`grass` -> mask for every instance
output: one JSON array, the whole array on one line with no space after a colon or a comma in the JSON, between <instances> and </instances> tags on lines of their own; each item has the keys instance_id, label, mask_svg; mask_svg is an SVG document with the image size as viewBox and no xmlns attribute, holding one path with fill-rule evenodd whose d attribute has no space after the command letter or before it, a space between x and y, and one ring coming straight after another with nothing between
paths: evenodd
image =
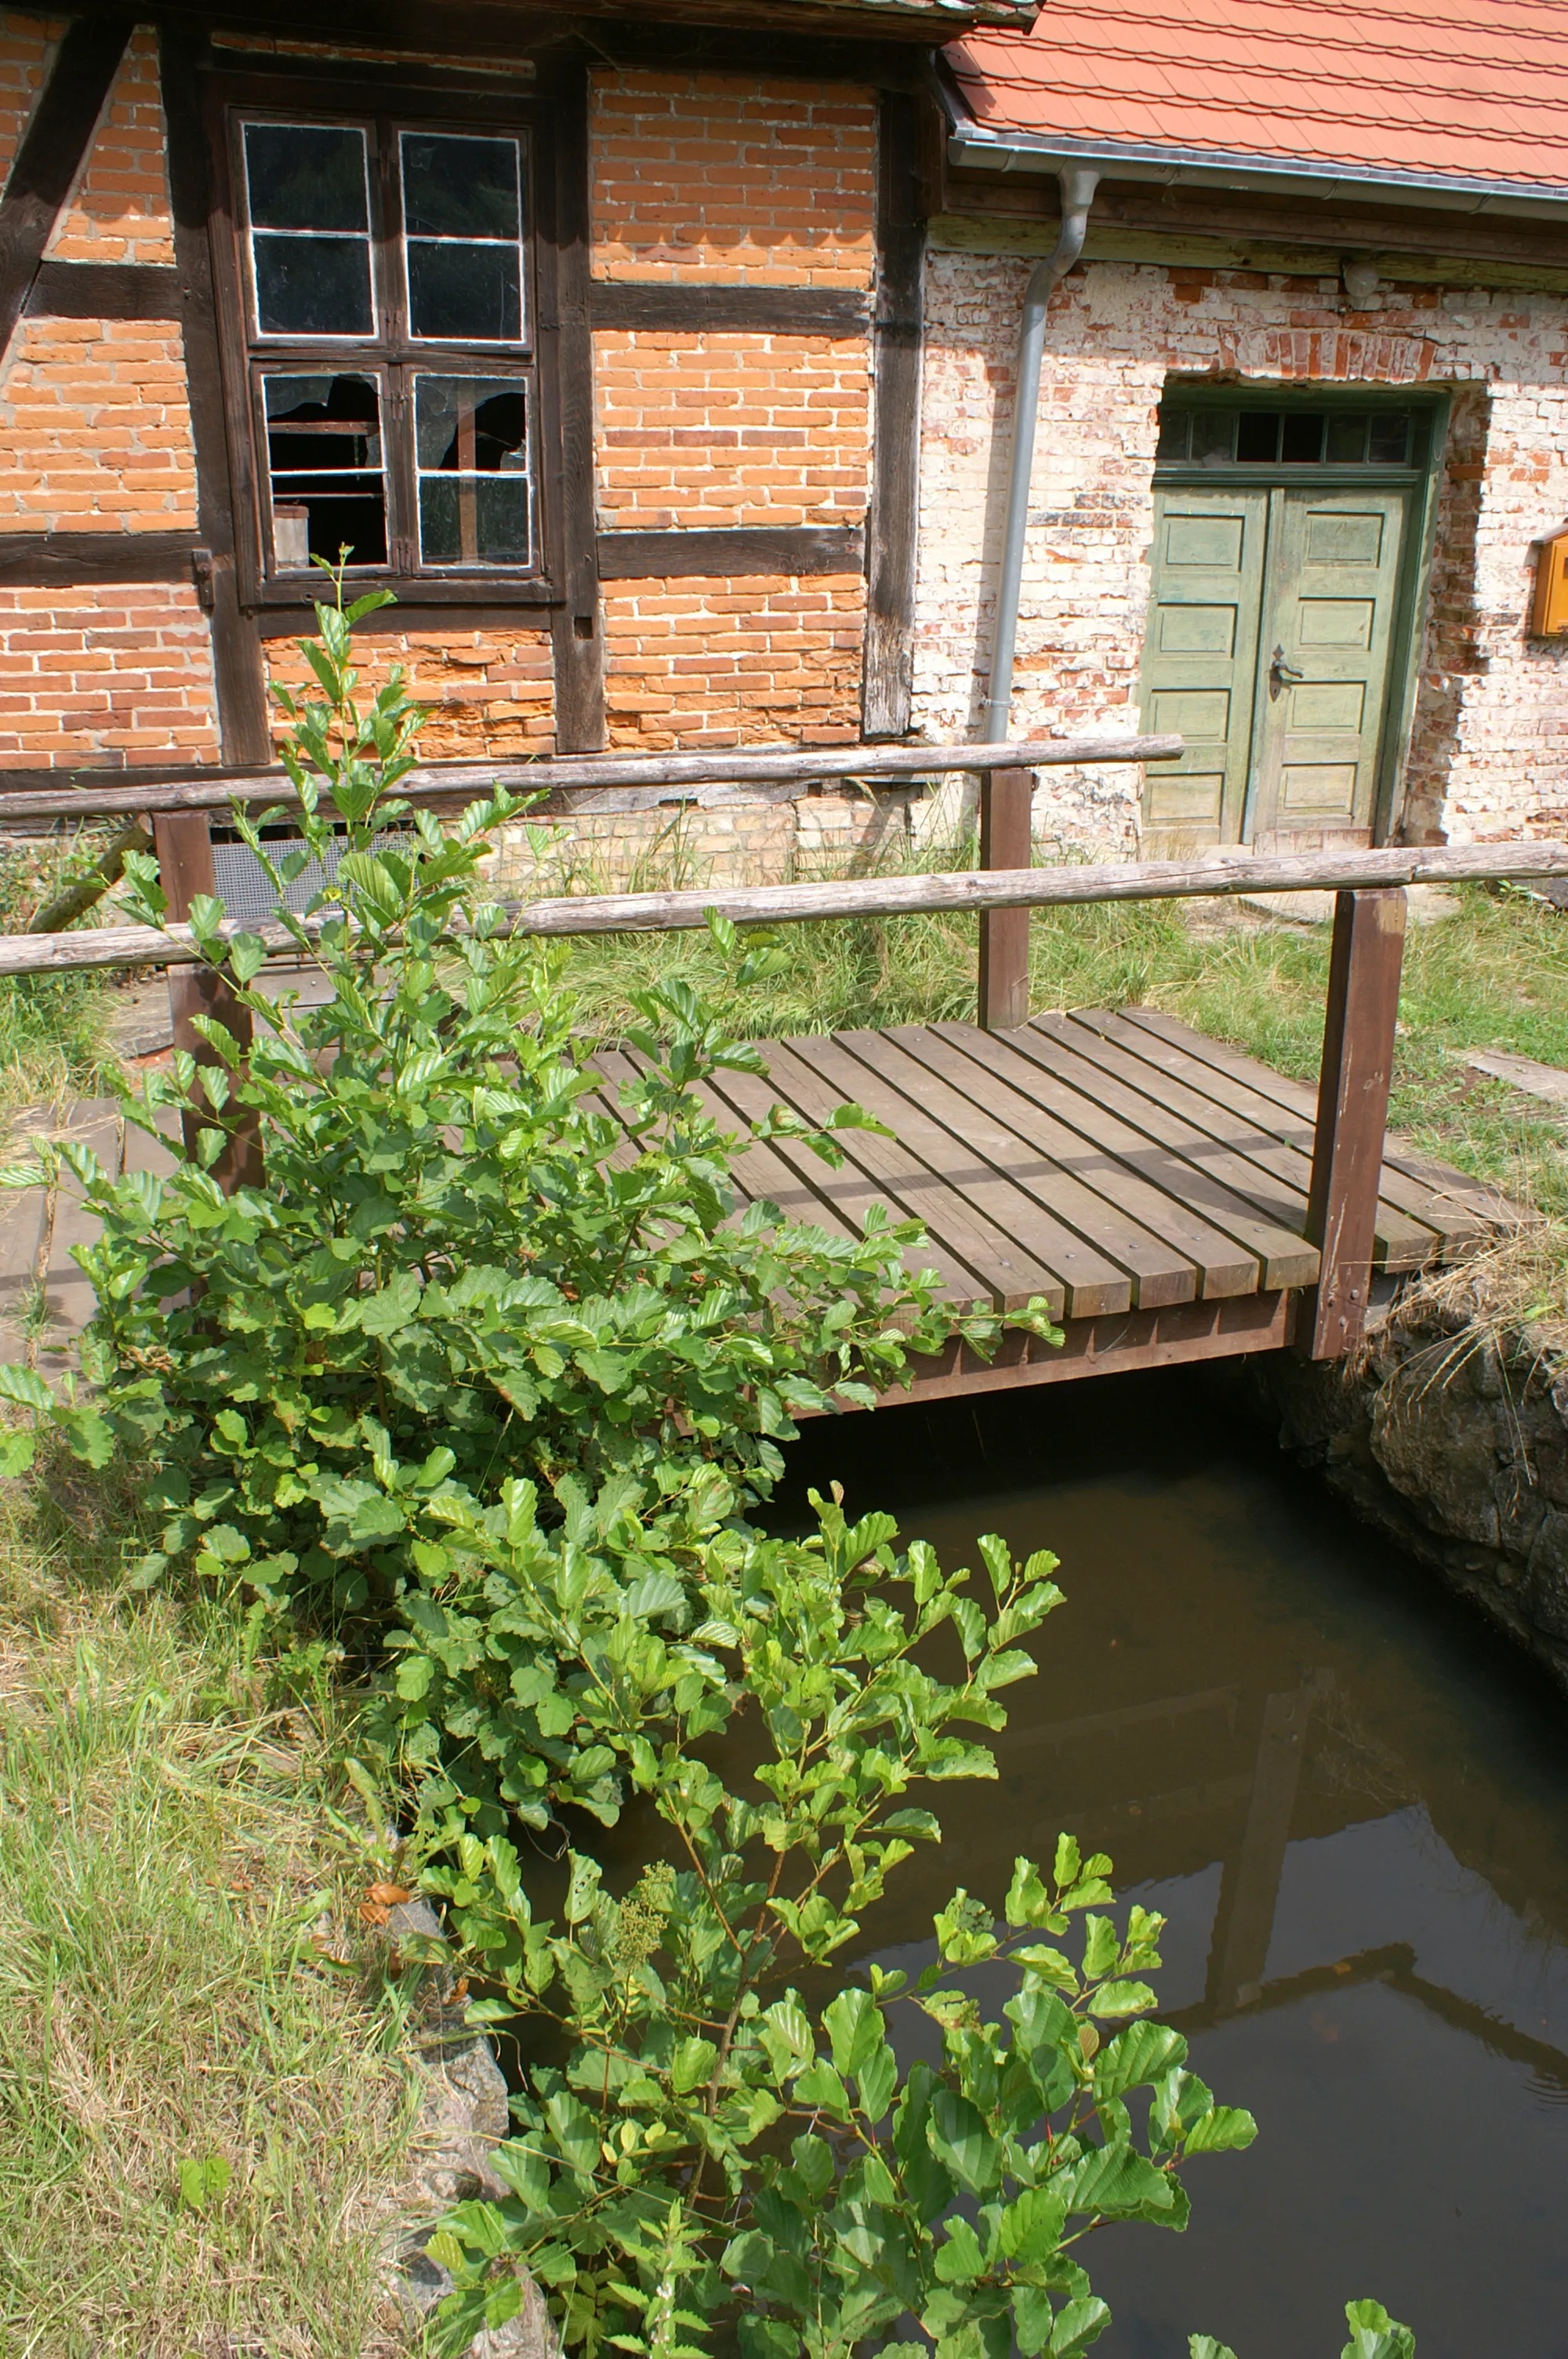
<instances>
[{"instance_id":1,"label":"grass","mask_svg":"<svg viewBox=\"0 0 1568 2359\"><path fill-rule=\"evenodd\" d=\"M110 1022L115 978L111 974L89 973L0 978L0 1118L24 1106L98 1094L112 1058ZM24 931L35 912L92 865L110 831L86 828L70 834L10 842L0 853L0 934Z\"/></svg>"},{"instance_id":2,"label":"grass","mask_svg":"<svg viewBox=\"0 0 1568 2359\"><path fill-rule=\"evenodd\" d=\"M124 1591L119 1538L135 1526L128 1498L59 1466L38 1485L0 1484L0 2354L16 2359L363 2359L401 2349L374 2250L404 2167L415 2090L399 2053L406 2017L399 1993L368 1959L333 1963L366 1870L334 1828L331 1706L325 1689L312 1706L271 1707L235 1614ZM228 2185L199 2209L180 2190L180 2166L216 2159Z\"/></svg>"}]
</instances>

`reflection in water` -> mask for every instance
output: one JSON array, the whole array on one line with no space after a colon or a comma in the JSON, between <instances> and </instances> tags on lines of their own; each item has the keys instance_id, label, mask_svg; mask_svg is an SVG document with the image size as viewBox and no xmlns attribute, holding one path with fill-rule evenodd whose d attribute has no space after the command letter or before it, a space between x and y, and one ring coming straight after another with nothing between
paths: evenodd
<instances>
[{"instance_id":1,"label":"reflection in water","mask_svg":"<svg viewBox=\"0 0 1568 2359\"><path fill-rule=\"evenodd\" d=\"M1180 2239L1143 2226L1103 2231L1087 2257L1116 2322L1096 2349L1108 2359L1184 2359L1190 2331L1214 2332L1247 2359L1322 2359L1341 2347L1343 2300L1374 2292L1415 2329L1422 2359L1568 2359L1568 1710L1522 1661L1394 1552L1364 1532L1185 1375L1121 1379L813 1427L795 1451L787 1515L809 1483L845 1480L850 1512L887 1506L953 1562L995 1528L1018 1550L1051 1546L1067 1598L1036 1641L1041 1678L1008 1692L1013 1723L997 1743L999 1785L933 1789L947 1841L903 1868L866 1946L887 1962L919 1965L930 1954L929 1913L957 1882L999 1903L1015 1852L1046 1853L1064 1826L1114 1857L1118 1890L1169 1916L1161 2010L1190 2036L1196 2069L1261 2125L1250 2153L1193 2165L1194 2226Z\"/></svg>"}]
</instances>

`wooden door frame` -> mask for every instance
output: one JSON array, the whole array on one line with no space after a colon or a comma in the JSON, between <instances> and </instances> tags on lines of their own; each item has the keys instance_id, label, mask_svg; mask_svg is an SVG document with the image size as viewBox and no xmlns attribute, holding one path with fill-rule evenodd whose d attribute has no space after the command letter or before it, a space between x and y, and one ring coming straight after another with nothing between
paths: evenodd
<instances>
[{"instance_id":1,"label":"wooden door frame","mask_svg":"<svg viewBox=\"0 0 1568 2359\"><path fill-rule=\"evenodd\" d=\"M1436 493L1452 406L1451 389L1335 383L1224 385L1211 379L1172 375L1166 379L1162 400L1177 396L1183 407L1269 410L1328 407L1412 410L1426 423L1425 448L1417 465L1406 467L1243 462L1209 465L1155 461L1152 481L1153 493L1199 489L1314 490L1324 492L1401 490L1410 493L1410 528L1404 536L1390 627L1389 661L1371 810L1371 840L1375 845L1390 841L1402 817L1403 785L1419 690L1421 652L1435 546ZM1263 561L1265 602L1270 549L1266 541ZM1254 744L1258 725L1256 708L1248 720Z\"/></svg>"}]
</instances>

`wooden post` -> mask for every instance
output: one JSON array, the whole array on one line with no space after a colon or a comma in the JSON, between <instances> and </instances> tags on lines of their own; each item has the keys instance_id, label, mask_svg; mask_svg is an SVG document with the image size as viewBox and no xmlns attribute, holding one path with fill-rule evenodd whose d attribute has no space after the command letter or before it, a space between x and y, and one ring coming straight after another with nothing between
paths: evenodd
<instances>
[{"instance_id":1,"label":"wooden post","mask_svg":"<svg viewBox=\"0 0 1568 2359\"><path fill-rule=\"evenodd\" d=\"M252 1042L252 1018L223 975L207 965L181 965L167 969L174 1048L192 1055L200 1066L218 1063L216 1054L194 1027L194 1018L203 1015L222 1022L244 1050ZM194 897L216 891L209 820L204 812L155 812L154 839L161 882L169 900L168 918L187 922ZM228 1130L228 1143L212 1169L221 1190L230 1194L242 1185L260 1186L265 1179L259 1121L253 1110L237 1110L232 1121L208 1111L184 1116L183 1128L187 1152L195 1155L198 1131L217 1125Z\"/></svg>"},{"instance_id":2,"label":"wooden post","mask_svg":"<svg viewBox=\"0 0 1568 2359\"><path fill-rule=\"evenodd\" d=\"M1027 906L983 911L979 919L978 1024L987 1030L1006 1030L1024 1024L1029 1015L1028 971L1030 915ZM980 869L1026 869L1032 865L1032 801L1034 780L1032 770L1018 768L988 771L980 778Z\"/></svg>"},{"instance_id":3,"label":"wooden post","mask_svg":"<svg viewBox=\"0 0 1568 2359\"><path fill-rule=\"evenodd\" d=\"M1308 1359L1342 1357L1359 1343L1366 1323L1394 1049L1406 908L1402 888L1339 891L1336 899L1306 1233L1322 1256L1318 1285L1303 1296L1297 1331L1297 1349Z\"/></svg>"}]
</instances>

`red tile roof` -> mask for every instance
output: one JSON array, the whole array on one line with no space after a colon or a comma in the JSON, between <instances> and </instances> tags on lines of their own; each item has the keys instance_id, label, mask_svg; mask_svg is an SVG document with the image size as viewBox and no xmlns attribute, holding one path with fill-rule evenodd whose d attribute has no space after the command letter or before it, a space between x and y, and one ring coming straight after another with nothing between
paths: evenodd
<instances>
[{"instance_id":1,"label":"red tile roof","mask_svg":"<svg viewBox=\"0 0 1568 2359\"><path fill-rule=\"evenodd\" d=\"M1558 0L1046 0L1031 35L974 32L944 53L977 126L994 134L1065 149L1170 151L1363 176L1556 190L1568 188L1568 5Z\"/></svg>"}]
</instances>

